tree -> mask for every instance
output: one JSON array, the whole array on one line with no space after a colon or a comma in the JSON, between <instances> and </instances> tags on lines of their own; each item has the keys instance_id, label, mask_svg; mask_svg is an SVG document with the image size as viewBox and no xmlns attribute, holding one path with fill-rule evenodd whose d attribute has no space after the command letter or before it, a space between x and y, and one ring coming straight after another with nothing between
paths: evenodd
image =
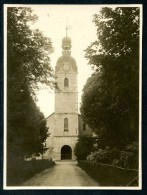
<instances>
[{"instance_id":1,"label":"tree","mask_svg":"<svg viewBox=\"0 0 147 195\"><path fill-rule=\"evenodd\" d=\"M19 7L10 7L7 11L7 124L7 138L8 158L14 158L22 157L34 154L39 155L37 154L45 152L44 143L48 135L48 130L45 119L43 115L40 111L35 102L35 90L38 89L39 83L46 84L51 87L54 85L52 67L51 69L49 55L53 50L51 40L43 35L39 30L32 30L30 26L33 23L37 20L37 16L33 14L31 8Z\"/></svg>"},{"instance_id":2,"label":"tree","mask_svg":"<svg viewBox=\"0 0 147 195\"><path fill-rule=\"evenodd\" d=\"M90 136L80 136L78 139L78 140L75 146L75 150L74 150L76 157L77 155L77 160L86 160L87 156L91 153L92 150L93 152L94 148L95 138L94 138Z\"/></svg>"},{"instance_id":3,"label":"tree","mask_svg":"<svg viewBox=\"0 0 147 195\"><path fill-rule=\"evenodd\" d=\"M126 7L120 8L118 7L114 9L105 7L101 9L100 14L95 14L93 20L97 28L97 40L90 45L86 50L86 57L91 65L95 67L95 74L91 76L84 88L83 93L81 111L83 118L87 124L97 132L100 136L104 138L106 143L112 146L119 146L121 147L135 140L138 140L139 102L139 8L133 7L135 8Z\"/></svg>"},{"instance_id":4,"label":"tree","mask_svg":"<svg viewBox=\"0 0 147 195\"><path fill-rule=\"evenodd\" d=\"M8 83L9 85L9 80L16 79L15 74L19 73L20 77L19 81L21 81L21 86L24 82L28 86L28 90L32 93L34 93L34 89L38 87L38 83L44 83L50 86L53 82L53 74L52 69L50 65L50 61L49 54L53 52L52 43L50 39L46 37L44 37L42 33L38 29L32 30L29 26L37 20L37 16L33 14L31 8L18 8L12 7L8 9L7 20L7 45L8 75ZM12 73L14 78L11 77Z\"/></svg>"}]
</instances>

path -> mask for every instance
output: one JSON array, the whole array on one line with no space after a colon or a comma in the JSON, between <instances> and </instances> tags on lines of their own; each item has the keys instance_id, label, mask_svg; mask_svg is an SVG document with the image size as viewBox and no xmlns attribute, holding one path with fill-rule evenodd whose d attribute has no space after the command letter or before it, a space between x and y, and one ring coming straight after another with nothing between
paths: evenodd
<instances>
[{"instance_id":1,"label":"path","mask_svg":"<svg viewBox=\"0 0 147 195\"><path fill-rule=\"evenodd\" d=\"M23 186L61 186L59 187L74 186L95 186L95 187L99 185L98 183L85 173L82 169L77 166L77 162L73 161L58 161L60 162L56 162L56 165L48 169L47 169L40 173L35 175L34 177L28 180L24 183L23 182Z\"/></svg>"}]
</instances>

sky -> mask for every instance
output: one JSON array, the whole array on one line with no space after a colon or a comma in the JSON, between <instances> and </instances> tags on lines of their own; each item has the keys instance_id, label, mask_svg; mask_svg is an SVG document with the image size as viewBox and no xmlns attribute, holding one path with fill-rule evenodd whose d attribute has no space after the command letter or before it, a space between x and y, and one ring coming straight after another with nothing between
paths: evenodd
<instances>
[{"instance_id":1,"label":"sky","mask_svg":"<svg viewBox=\"0 0 147 195\"><path fill-rule=\"evenodd\" d=\"M84 50L94 41L96 40L96 27L92 21L93 17L93 14L98 13L101 7L97 5L36 5L31 6L35 13L38 17L38 21L35 25L35 27L41 30L45 36L51 38L52 44L54 48L54 52L50 55L51 61L51 65L54 70L56 63L57 59L62 55L62 47L61 49L62 40L66 35L66 25L70 25L70 29L67 32L72 41L71 55L76 61L78 69L78 106L80 109L82 90L86 82L88 77L92 74L93 71L84 56L85 54ZM50 114L54 112L54 104L55 106L54 97L54 91L49 90L45 89L40 89L37 94L38 101L37 103L40 108L40 110L44 113L45 117L49 116Z\"/></svg>"}]
</instances>

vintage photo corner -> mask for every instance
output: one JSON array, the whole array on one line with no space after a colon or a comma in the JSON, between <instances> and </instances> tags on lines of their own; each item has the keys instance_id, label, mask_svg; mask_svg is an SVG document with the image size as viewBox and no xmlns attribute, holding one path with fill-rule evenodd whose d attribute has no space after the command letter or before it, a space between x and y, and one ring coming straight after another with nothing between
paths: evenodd
<instances>
[{"instance_id":1,"label":"vintage photo corner","mask_svg":"<svg viewBox=\"0 0 147 195\"><path fill-rule=\"evenodd\" d=\"M4 4L4 11L4 133L4 189L90 189L97 189L140 190L142 186L142 160L141 156L142 144L141 140L142 134L141 119L142 89L142 4L134 4L78 5L66 5Z\"/></svg>"}]
</instances>

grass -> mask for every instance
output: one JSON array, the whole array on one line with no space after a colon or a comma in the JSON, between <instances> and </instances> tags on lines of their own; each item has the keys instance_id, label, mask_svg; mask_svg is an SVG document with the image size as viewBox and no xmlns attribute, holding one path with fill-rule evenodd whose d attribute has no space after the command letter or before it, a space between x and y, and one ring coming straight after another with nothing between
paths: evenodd
<instances>
[{"instance_id":1,"label":"grass","mask_svg":"<svg viewBox=\"0 0 147 195\"><path fill-rule=\"evenodd\" d=\"M29 161L19 160L15 160L8 162L7 163L7 186L18 186L26 180L31 178L32 177L36 174L41 172L46 169L52 167L55 163L51 160L46 160L42 159L44 160L33 160Z\"/></svg>"},{"instance_id":2,"label":"grass","mask_svg":"<svg viewBox=\"0 0 147 195\"><path fill-rule=\"evenodd\" d=\"M131 170L118 167L111 165L102 164L98 163L94 163L85 161L79 161L78 164L78 166L82 168L84 170L100 184L100 186L138 186L138 171L136 170Z\"/></svg>"}]
</instances>

